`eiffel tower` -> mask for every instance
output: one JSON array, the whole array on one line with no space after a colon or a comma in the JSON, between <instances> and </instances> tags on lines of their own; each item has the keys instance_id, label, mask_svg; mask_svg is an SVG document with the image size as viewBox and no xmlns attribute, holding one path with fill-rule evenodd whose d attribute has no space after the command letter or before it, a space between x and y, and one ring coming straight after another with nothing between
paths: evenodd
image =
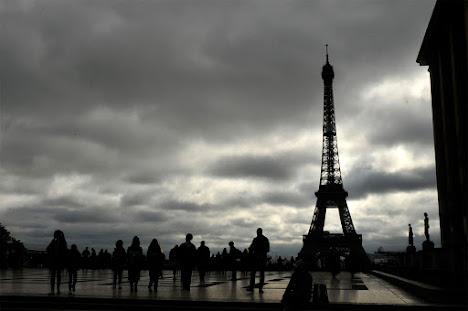
<instances>
[{"instance_id":1,"label":"eiffel tower","mask_svg":"<svg viewBox=\"0 0 468 311\"><path fill-rule=\"evenodd\" d=\"M321 172L319 190L315 193L317 201L311 225L308 234L303 236L304 245L298 256L308 261L313 261L321 257L327 256L330 251L346 256L352 253L366 261L370 260L365 256L365 252L362 246L362 236L356 233L346 201L348 194L344 189L341 174L338 152L332 82L334 75L333 67L329 64L328 49L328 45L326 45L326 63L323 67L322 72L322 78L324 81L324 106L323 129L323 142ZM324 231L325 216L328 208L338 208L343 233L334 234Z\"/></svg>"}]
</instances>

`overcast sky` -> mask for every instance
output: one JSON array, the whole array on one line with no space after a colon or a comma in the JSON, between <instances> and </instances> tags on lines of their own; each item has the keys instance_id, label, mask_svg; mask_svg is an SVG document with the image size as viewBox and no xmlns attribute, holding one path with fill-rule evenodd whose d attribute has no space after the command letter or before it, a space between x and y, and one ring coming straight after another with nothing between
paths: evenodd
<instances>
[{"instance_id":1,"label":"overcast sky","mask_svg":"<svg viewBox=\"0 0 468 311\"><path fill-rule=\"evenodd\" d=\"M407 245L408 222L413 225L417 250L423 241L423 212L429 213L431 237L440 248L440 239L431 110L430 83L427 67L421 67L415 61L436 0L348 1L288 1L282 0L222 1L23 1L0 1L0 222L29 249L45 249L56 229L63 230L69 244L76 243L81 251L86 246L112 251L116 240L122 239L126 248L137 234L145 251L151 239L157 238L165 252L184 241L185 233L193 232L196 247L203 239L213 252L221 251L232 239L240 250L249 246L257 228L262 227L271 244L271 255L297 255L302 246L302 236L308 232L313 215L320 176L322 137L323 97L322 67L325 63L325 44L329 44L330 63L335 67L334 92L339 152L344 188L350 193L347 202L357 232L362 235L365 249L372 253L381 245L386 250L403 250ZM336 234L342 232L337 210L328 210L324 229Z\"/></svg>"}]
</instances>

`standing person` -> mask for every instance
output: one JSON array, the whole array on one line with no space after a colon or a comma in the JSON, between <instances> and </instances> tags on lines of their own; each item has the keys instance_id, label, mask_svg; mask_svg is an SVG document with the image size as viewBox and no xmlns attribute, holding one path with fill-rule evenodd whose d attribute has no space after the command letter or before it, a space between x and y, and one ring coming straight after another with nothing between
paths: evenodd
<instances>
[{"instance_id":1,"label":"standing person","mask_svg":"<svg viewBox=\"0 0 468 311\"><path fill-rule=\"evenodd\" d=\"M169 260L171 264L173 272L173 280L176 280L176 275L177 273L179 260L178 251L179 246L177 245L175 245L173 249L170 250L169 255Z\"/></svg>"},{"instance_id":2,"label":"standing person","mask_svg":"<svg viewBox=\"0 0 468 311\"><path fill-rule=\"evenodd\" d=\"M190 289L192 270L194 269L195 263L196 248L191 242L193 236L190 232L186 236L186 241L179 246L179 256L181 263L181 275L183 286L183 290L190 291Z\"/></svg>"},{"instance_id":3,"label":"standing person","mask_svg":"<svg viewBox=\"0 0 468 311\"><path fill-rule=\"evenodd\" d=\"M72 294L72 292L75 292L75 288L77 281L77 272L79 268L81 259L81 255L77 248L76 244L72 244L71 247L70 251L68 253L67 268L69 276L69 294Z\"/></svg>"},{"instance_id":4,"label":"standing person","mask_svg":"<svg viewBox=\"0 0 468 311\"><path fill-rule=\"evenodd\" d=\"M89 260L90 252L88 248L89 247L85 247L85 249L82 253L82 258L83 262L82 267L85 269L89 268Z\"/></svg>"},{"instance_id":5,"label":"standing person","mask_svg":"<svg viewBox=\"0 0 468 311\"><path fill-rule=\"evenodd\" d=\"M210 252L209 248L205 245L205 241L201 241L200 246L197 250L197 255L199 276L200 278L200 282L204 283L205 281L205 274L209 264L210 256Z\"/></svg>"},{"instance_id":6,"label":"standing person","mask_svg":"<svg viewBox=\"0 0 468 311\"><path fill-rule=\"evenodd\" d=\"M54 295L55 285L55 278L57 278L57 294L60 294L61 276L62 269L64 266L68 249L67 248L67 243L65 239L64 234L61 230L56 230L54 233L54 237L48 246L46 250L48 256L50 267L51 274L50 279L50 283L51 291L48 295Z\"/></svg>"},{"instance_id":7,"label":"standing person","mask_svg":"<svg viewBox=\"0 0 468 311\"><path fill-rule=\"evenodd\" d=\"M229 245L230 249L229 254L229 265L231 269L232 273L232 277L231 280L233 281L237 281L237 273L236 273L238 262L237 264L238 259L240 262L241 252L234 246L234 242L230 240Z\"/></svg>"},{"instance_id":8,"label":"standing person","mask_svg":"<svg viewBox=\"0 0 468 311\"><path fill-rule=\"evenodd\" d=\"M251 256L253 256L253 263L251 272L250 285L247 289L247 291L253 291L254 286L255 282L255 278L256 270L260 272L259 292L263 294L264 277L267 260L267 253L269 252L270 248L269 242L268 238L263 235L263 231L260 227L257 230L257 237L254 238L249 248Z\"/></svg>"},{"instance_id":9,"label":"standing person","mask_svg":"<svg viewBox=\"0 0 468 311\"><path fill-rule=\"evenodd\" d=\"M142 249L140 246L140 241L138 237L139 236L135 236L132 241L131 246L127 250L128 272L128 277L130 285L130 292L138 292L137 286L140 279L140 272L142 267L143 255Z\"/></svg>"},{"instance_id":10,"label":"standing person","mask_svg":"<svg viewBox=\"0 0 468 311\"><path fill-rule=\"evenodd\" d=\"M157 240L158 239L153 239L150 244L147 251L147 261L149 272L149 276L150 278L148 286L149 291L151 292L154 283L154 290L156 293L158 286L158 280L162 275L162 271L164 259L164 255Z\"/></svg>"},{"instance_id":11,"label":"standing person","mask_svg":"<svg viewBox=\"0 0 468 311\"><path fill-rule=\"evenodd\" d=\"M326 266L331 273L334 280L336 277L340 272L340 268L341 262L339 253L337 252L335 248L331 247L330 246L330 251L327 260Z\"/></svg>"},{"instance_id":12,"label":"standing person","mask_svg":"<svg viewBox=\"0 0 468 311\"><path fill-rule=\"evenodd\" d=\"M111 266L113 273L113 288L115 289L117 285L117 281L118 283L118 289L121 289L122 275L125 264L126 264L127 256L126 252L123 246L123 242L122 240L118 240L115 245L116 246L113 252L111 260Z\"/></svg>"}]
</instances>

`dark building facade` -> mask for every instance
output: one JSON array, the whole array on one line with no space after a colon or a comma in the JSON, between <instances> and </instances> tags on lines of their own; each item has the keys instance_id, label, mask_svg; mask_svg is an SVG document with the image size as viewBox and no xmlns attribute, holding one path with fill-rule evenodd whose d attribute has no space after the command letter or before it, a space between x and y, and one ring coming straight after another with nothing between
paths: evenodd
<instances>
[{"instance_id":1,"label":"dark building facade","mask_svg":"<svg viewBox=\"0 0 468 311\"><path fill-rule=\"evenodd\" d=\"M467 251L468 239L468 177L467 168L468 156L467 149L468 131L467 127L468 117L467 113L468 99L468 53L468 0L438 0L436 4L429 24L424 37L417 61L422 66L429 66L431 84L433 124L440 223L442 249L444 249L447 257L447 269L453 284L466 289L468 285L467 277L468 263Z\"/></svg>"}]
</instances>

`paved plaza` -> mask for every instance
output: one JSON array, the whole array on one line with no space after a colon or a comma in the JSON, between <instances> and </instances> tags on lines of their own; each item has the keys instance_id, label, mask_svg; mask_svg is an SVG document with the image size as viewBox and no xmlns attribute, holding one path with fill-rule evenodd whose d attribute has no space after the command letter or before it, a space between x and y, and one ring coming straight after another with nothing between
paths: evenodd
<instances>
[{"instance_id":1,"label":"paved plaza","mask_svg":"<svg viewBox=\"0 0 468 311\"><path fill-rule=\"evenodd\" d=\"M139 284L138 292L131 293L127 279L122 285L122 290L112 288L112 270L79 270L78 275L78 281L75 292L71 296L68 292L68 276L66 272L62 279L61 294L49 298L49 271L45 269L35 269L13 270L0 270L0 297L47 297L47 299L112 299L124 302L128 300L149 301L161 301L239 303L279 305L291 275L289 271L279 272L267 271L265 277L264 293L260 293L256 288L253 293L245 290L249 283L249 275L241 275L238 281L230 281L230 273L222 274L215 272L207 273L205 283L199 283L198 273L194 272L190 292L183 291L179 274L176 281L172 277L172 271L164 271L163 276L160 280L157 292L149 292L147 287L148 281L148 271L142 271L142 278ZM380 305L403 306L434 306L373 275L362 273L356 274L355 279L347 272L342 272L334 280L328 272L312 272L314 284L326 284L330 304L337 305Z\"/></svg>"}]
</instances>

